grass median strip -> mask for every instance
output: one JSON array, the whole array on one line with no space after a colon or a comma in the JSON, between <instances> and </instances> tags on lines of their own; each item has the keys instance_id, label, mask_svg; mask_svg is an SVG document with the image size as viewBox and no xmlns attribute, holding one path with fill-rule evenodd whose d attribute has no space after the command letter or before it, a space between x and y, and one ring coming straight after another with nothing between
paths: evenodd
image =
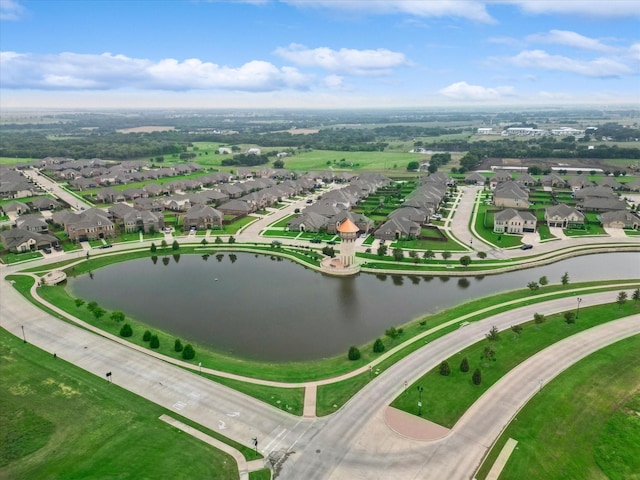
<instances>
[{"instance_id":1,"label":"grass median strip","mask_svg":"<svg viewBox=\"0 0 640 480\"><path fill-rule=\"evenodd\" d=\"M640 335L620 341L590 355L551 381L522 409L496 442L475 477L484 480L500 450L509 437L519 441L518 447L511 455L500 477L504 480L530 478L544 478L548 480L561 480L569 478L607 478L618 480L637 478L640 467L640 458L637 454L637 448L640 443L640 431L638 417L640 410Z\"/></svg>"},{"instance_id":2,"label":"grass median strip","mask_svg":"<svg viewBox=\"0 0 640 480\"><path fill-rule=\"evenodd\" d=\"M442 375L442 365L431 370L393 401L392 406L413 414L417 414L416 400L417 396L417 387L422 387L423 408L422 413L425 418L451 429L465 411L488 389L517 365L541 350L571 335L603 323L637 313L640 308L639 303L627 302L621 308L615 303L585 308L581 309L579 317L573 324L567 324L563 314L549 315L543 323L537 324L532 321L521 325L524 329L519 334L509 330L499 332L499 339L494 341L483 340L472 345L446 360L450 374ZM481 385L475 385L472 379L473 373L477 368L481 373ZM461 364L466 357L468 365L467 371L462 371Z\"/></svg>"}]
</instances>

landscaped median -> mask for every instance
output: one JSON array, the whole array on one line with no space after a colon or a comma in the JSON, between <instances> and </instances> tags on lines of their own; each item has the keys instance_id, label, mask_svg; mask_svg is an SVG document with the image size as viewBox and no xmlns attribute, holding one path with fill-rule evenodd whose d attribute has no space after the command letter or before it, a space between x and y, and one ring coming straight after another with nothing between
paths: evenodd
<instances>
[{"instance_id":1,"label":"landscaped median","mask_svg":"<svg viewBox=\"0 0 640 480\"><path fill-rule=\"evenodd\" d=\"M534 294L529 290L523 289L473 301L445 311L416 320L404 326L401 334L391 337L381 332L380 336L385 351L374 353L373 342L360 347L361 357L358 361L348 361L346 354L332 358L309 362L283 363L264 363L233 357L207 349L191 339L181 339L183 343L192 343L197 353L195 358L190 361L193 370L199 369L199 363L203 368L203 374L292 414L301 414L304 394L303 387L310 382L318 384L317 415L325 415L335 411L378 374L411 353L438 338L458 328L461 322L473 322L494 314L511 310L515 308L570 295L585 295L593 292L637 288L639 281L626 281L612 286L609 281L575 285L546 285ZM79 306L63 287L40 287L37 292L47 301L61 308L70 315L116 336L120 333L121 323L110 318L112 312L107 311L98 319L83 304ZM125 321L131 325L134 335L121 342L130 341L147 349L150 344L142 339L143 331L150 330L159 337L160 347L153 350L155 355L162 354L170 361L184 361L179 353L173 349L175 337L130 318ZM75 265L75 273L91 271L109 262L109 256L101 256ZM10 278L15 281L15 287L30 299L29 290L33 284L33 278L17 275ZM269 384L270 382L286 382L289 388ZM126 256L149 255L148 252L126 253ZM110 261L119 261L119 256L113 256ZM235 378L220 380L228 376Z\"/></svg>"},{"instance_id":2,"label":"landscaped median","mask_svg":"<svg viewBox=\"0 0 640 480\"><path fill-rule=\"evenodd\" d=\"M575 315L573 311L551 315L519 325L523 330L517 328L496 332L487 331L488 338L478 342L443 360L442 364L432 369L395 399L391 406L418 415L417 402L417 389L422 387L422 417L451 429L469 407L487 390L517 365L547 347L565 338L600 324L638 313L640 309L640 303L631 301L618 305L615 301L615 293L612 292L612 303L580 309L578 320L570 316ZM476 385L473 377L476 370L480 372L480 383ZM567 324L567 319L574 322Z\"/></svg>"},{"instance_id":3,"label":"landscaped median","mask_svg":"<svg viewBox=\"0 0 640 480\"><path fill-rule=\"evenodd\" d=\"M618 480L637 478L640 467L640 457L637 452L640 441L640 429L638 425L638 413L640 409L640 336L634 336L618 342L590 355L568 369L543 387L524 407L496 441L474 478L484 480L509 437L518 442L517 449L512 452L499 478L505 479L542 478L552 480L595 478L607 478Z\"/></svg>"}]
</instances>

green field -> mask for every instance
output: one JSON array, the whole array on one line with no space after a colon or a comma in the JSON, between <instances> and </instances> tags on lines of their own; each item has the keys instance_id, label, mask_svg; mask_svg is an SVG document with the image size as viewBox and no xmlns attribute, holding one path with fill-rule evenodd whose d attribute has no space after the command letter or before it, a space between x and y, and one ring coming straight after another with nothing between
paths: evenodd
<instances>
[{"instance_id":1,"label":"green field","mask_svg":"<svg viewBox=\"0 0 640 480\"><path fill-rule=\"evenodd\" d=\"M2 434L0 445L0 478L17 480L62 478L69 479L104 478L132 479L147 478L212 478L219 479L238 478L238 470L232 458L159 420L161 414L176 415L125 390L28 344L0 329L0 376L4 379L0 388L0 430Z\"/></svg>"},{"instance_id":2,"label":"green field","mask_svg":"<svg viewBox=\"0 0 640 480\"><path fill-rule=\"evenodd\" d=\"M518 440L518 446L511 455L500 477L501 480L514 480L540 478L547 480L586 479L637 480L640 476L640 457L638 453L640 438L640 336L635 336L616 343L587 357L547 384L519 413L495 444L478 474L477 479L484 479L508 438Z\"/></svg>"}]
</instances>

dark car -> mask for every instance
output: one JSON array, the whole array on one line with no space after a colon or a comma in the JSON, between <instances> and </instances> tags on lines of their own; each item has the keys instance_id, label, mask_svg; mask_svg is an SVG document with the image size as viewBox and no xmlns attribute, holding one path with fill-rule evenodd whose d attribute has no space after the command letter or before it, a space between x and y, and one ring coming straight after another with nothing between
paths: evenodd
<instances>
[{"instance_id":1,"label":"dark car","mask_svg":"<svg viewBox=\"0 0 640 480\"><path fill-rule=\"evenodd\" d=\"M54 249L58 252L62 251L62 247L60 245L56 245L55 244Z\"/></svg>"},{"instance_id":2,"label":"dark car","mask_svg":"<svg viewBox=\"0 0 640 480\"><path fill-rule=\"evenodd\" d=\"M320 243L323 241L319 238L313 238L309 241L312 243Z\"/></svg>"},{"instance_id":3,"label":"dark car","mask_svg":"<svg viewBox=\"0 0 640 480\"><path fill-rule=\"evenodd\" d=\"M51 248L47 247L46 247L42 249L44 253L48 254L52 253L52 252Z\"/></svg>"},{"instance_id":4,"label":"dark car","mask_svg":"<svg viewBox=\"0 0 640 480\"><path fill-rule=\"evenodd\" d=\"M522 250L528 250L533 248L533 245L529 244L524 244L519 248Z\"/></svg>"},{"instance_id":5,"label":"dark car","mask_svg":"<svg viewBox=\"0 0 640 480\"><path fill-rule=\"evenodd\" d=\"M325 242L329 245L336 245L336 241L331 240L329 241Z\"/></svg>"},{"instance_id":6,"label":"dark car","mask_svg":"<svg viewBox=\"0 0 640 480\"><path fill-rule=\"evenodd\" d=\"M101 249L105 249L110 248L113 246L110 244L104 244L99 247Z\"/></svg>"}]
</instances>

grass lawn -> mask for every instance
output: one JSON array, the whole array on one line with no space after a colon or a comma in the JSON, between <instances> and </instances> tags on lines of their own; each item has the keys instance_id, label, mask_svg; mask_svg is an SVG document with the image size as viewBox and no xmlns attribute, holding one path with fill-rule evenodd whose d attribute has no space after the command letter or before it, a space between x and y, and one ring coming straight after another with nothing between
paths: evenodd
<instances>
[{"instance_id":1,"label":"grass lawn","mask_svg":"<svg viewBox=\"0 0 640 480\"><path fill-rule=\"evenodd\" d=\"M640 305L628 302L619 310L615 303L581 309L577 322L569 327L565 322L561 314L549 316L545 322L539 325L530 322L522 325L524 330L519 336L508 330L501 332L499 341L493 342L483 340L461 351L447 360L451 369L451 375L445 377L439 373L439 367L432 369L407 390L415 393L415 386L422 386L424 390L423 396L426 407L423 412L424 417L446 427L451 428L471 405L487 390L502 377L519 364L536 353L566 337L611 320L638 313ZM394 407L417 415L415 395L402 394L391 403ZM482 373L482 385L474 386L471 380L472 373L478 367ZM491 345L495 353L494 361L483 359L484 348ZM468 372L461 372L459 366L465 356L468 360L470 368Z\"/></svg>"},{"instance_id":2,"label":"grass lawn","mask_svg":"<svg viewBox=\"0 0 640 480\"><path fill-rule=\"evenodd\" d=\"M514 247L522 244L522 237L518 235L499 234L493 232L493 213L488 212L489 209L493 210L497 207L480 204L478 207L478 211L475 224L476 231L480 237L489 243L504 248Z\"/></svg>"},{"instance_id":3,"label":"grass lawn","mask_svg":"<svg viewBox=\"0 0 640 480\"><path fill-rule=\"evenodd\" d=\"M8 264L16 263L29 260L42 258L43 255L39 252L34 252L28 251L30 252L16 253L10 252L2 256L1 259L3 263Z\"/></svg>"},{"instance_id":4,"label":"grass lawn","mask_svg":"<svg viewBox=\"0 0 640 480\"><path fill-rule=\"evenodd\" d=\"M483 480L508 438L513 438L519 442L507 463L499 479L508 480L542 478L549 480L608 478L614 480L630 480L640 478L640 457L637 453L640 442L640 342L640 335L618 342L587 357L550 382L518 413L516 421L512 422L497 441L476 477Z\"/></svg>"},{"instance_id":5,"label":"grass lawn","mask_svg":"<svg viewBox=\"0 0 640 480\"><path fill-rule=\"evenodd\" d=\"M231 457L160 421L158 417L165 413L178 416L119 387L74 366L14 337L0 328L0 350L3 360L0 364L0 374L4 380L0 389L0 429L3 433L0 445L0 477L8 479L61 478L70 479L103 478L135 479L142 478L210 478L225 479L238 477L237 468Z\"/></svg>"}]
</instances>

